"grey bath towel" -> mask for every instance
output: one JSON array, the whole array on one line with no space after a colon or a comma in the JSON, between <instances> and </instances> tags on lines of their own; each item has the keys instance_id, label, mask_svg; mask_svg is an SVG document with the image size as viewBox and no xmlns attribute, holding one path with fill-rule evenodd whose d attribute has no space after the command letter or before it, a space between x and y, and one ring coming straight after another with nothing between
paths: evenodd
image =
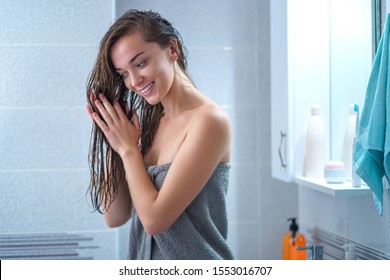
<instances>
[{"instance_id":1,"label":"grey bath towel","mask_svg":"<svg viewBox=\"0 0 390 280\"><path fill-rule=\"evenodd\" d=\"M226 242L227 230L226 196L228 184L230 164L226 163L220 163L201 192L176 221L168 230L155 236L151 236L146 233L134 208L132 212L129 245L129 259L158 259L175 260L180 259L185 260L200 259L233 259L233 255ZM157 190L160 190L170 166L170 163L158 166L150 166L146 169Z\"/></svg>"}]
</instances>

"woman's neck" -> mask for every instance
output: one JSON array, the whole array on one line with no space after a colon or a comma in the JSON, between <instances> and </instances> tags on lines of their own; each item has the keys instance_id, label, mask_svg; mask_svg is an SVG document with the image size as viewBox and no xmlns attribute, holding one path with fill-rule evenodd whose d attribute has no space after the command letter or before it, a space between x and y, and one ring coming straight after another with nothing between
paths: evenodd
<instances>
[{"instance_id":1,"label":"woman's neck","mask_svg":"<svg viewBox=\"0 0 390 280\"><path fill-rule=\"evenodd\" d=\"M161 102L164 109L164 117L167 119L177 116L184 111L191 110L196 108L206 103L207 102L207 98L201 94L186 76L180 71L180 72L176 74L170 90Z\"/></svg>"}]
</instances>

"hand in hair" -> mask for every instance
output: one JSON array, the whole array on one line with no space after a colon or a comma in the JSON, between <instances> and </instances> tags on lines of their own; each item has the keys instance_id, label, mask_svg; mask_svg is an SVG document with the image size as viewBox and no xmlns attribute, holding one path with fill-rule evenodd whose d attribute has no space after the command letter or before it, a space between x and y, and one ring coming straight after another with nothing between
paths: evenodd
<instances>
[{"instance_id":1,"label":"hand in hair","mask_svg":"<svg viewBox=\"0 0 390 280\"><path fill-rule=\"evenodd\" d=\"M138 145L140 134L140 127L139 118L135 111L133 114L132 122L129 121L125 113L118 102L115 102L112 106L103 94L99 94L98 99L92 95L90 98L91 102L94 106L94 110L89 106L87 106L87 110L92 119L93 119L103 132L110 145L121 157L126 154L138 151ZM126 107L127 111L128 107Z\"/></svg>"}]
</instances>

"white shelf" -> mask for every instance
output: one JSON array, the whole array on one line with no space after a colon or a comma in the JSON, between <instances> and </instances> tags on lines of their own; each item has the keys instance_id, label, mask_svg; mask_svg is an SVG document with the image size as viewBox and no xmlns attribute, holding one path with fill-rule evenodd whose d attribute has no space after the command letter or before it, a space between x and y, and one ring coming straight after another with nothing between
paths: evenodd
<instances>
[{"instance_id":1,"label":"white shelf","mask_svg":"<svg viewBox=\"0 0 390 280\"><path fill-rule=\"evenodd\" d=\"M297 176L295 180L297 184L306 187L328 194L334 196L364 196L371 195L371 191L369 187L363 184L358 188L352 187L351 182L346 180L344 183L334 184L327 183L324 178L309 178L302 176Z\"/></svg>"}]
</instances>

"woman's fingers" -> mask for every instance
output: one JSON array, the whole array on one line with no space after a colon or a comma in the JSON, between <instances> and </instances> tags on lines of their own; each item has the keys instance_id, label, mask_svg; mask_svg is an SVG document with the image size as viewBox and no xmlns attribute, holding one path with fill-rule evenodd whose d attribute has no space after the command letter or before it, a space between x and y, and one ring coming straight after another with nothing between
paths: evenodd
<instances>
[{"instance_id":1,"label":"woman's fingers","mask_svg":"<svg viewBox=\"0 0 390 280\"><path fill-rule=\"evenodd\" d=\"M127 102L126 103L125 105L126 115L128 115L130 110L129 111L129 106Z\"/></svg>"},{"instance_id":2,"label":"woman's fingers","mask_svg":"<svg viewBox=\"0 0 390 280\"><path fill-rule=\"evenodd\" d=\"M140 126L139 117L136 111L137 110L133 110L133 123L136 128L139 131L140 130Z\"/></svg>"},{"instance_id":3,"label":"woman's fingers","mask_svg":"<svg viewBox=\"0 0 390 280\"><path fill-rule=\"evenodd\" d=\"M106 123L102 120L96 112L93 112L91 115L93 119L96 123L101 129L106 136L109 131L109 128Z\"/></svg>"},{"instance_id":4,"label":"woman's fingers","mask_svg":"<svg viewBox=\"0 0 390 280\"><path fill-rule=\"evenodd\" d=\"M93 119L92 114L93 112L90 105L86 105L86 109L88 113L91 118L92 119Z\"/></svg>"},{"instance_id":5,"label":"woman's fingers","mask_svg":"<svg viewBox=\"0 0 390 280\"><path fill-rule=\"evenodd\" d=\"M97 111L96 104L95 106L95 101L97 100L94 93L92 92L90 92L88 98L89 96L90 104L92 104L92 111Z\"/></svg>"},{"instance_id":6,"label":"woman's fingers","mask_svg":"<svg viewBox=\"0 0 390 280\"><path fill-rule=\"evenodd\" d=\"M108 127L105 122L100 119L99 115L95 112L94 113L90 105L86 105L86 109L88 113L92 120L94 120L96 123L102 130L105 134L108 131Z\"/></svg>"},{"instance_id":7,"label":"woman's fingers","mask_svg":"<svg viewBox=\"0 0 390 280\"><path fill-rule=\"evenodd\" d=\"M87 105L87 111L94 121L104 134L110 145L116 152L125 151L138 148L140 129L140 123L139 118L135 110L132 111L132 122L130 122L127 116L130 110L127 103L124 109L124 111L118 101L115 101L113 106L106 97L99 95L98 99L91 96L90 99L93 105L93 106Z\"/></svg>"},{"instance_id":8,"label":"woman's fingers","mask_svg":"<svg viewBox=\"0 0 390 280\"><path fill-rule=\"evenodd\" d=\"M105 105L99 100L97 100L96 99L95 104L97 108L99 113L100 113L101 117L108 126L110 126L114 125L114 123L113 119L111 115L106 109Z\"/></svg>"},{"instance_id":9,"label":"woman's fingers","mask_svg":"<svg viewBox=\"0 0 390 280\"><path fill-rule=\"evenodd\" d=\"M114 108L115 113L121 121L122 120L128 121L126 120L128 120L127 115L128 110L128 106L126 107L125 108L126 114L123 110L119 102L116 101L113 106ZM127 106L127 101L126 104Z\"/></svg>"},{"instance_id":10,"label":"woman's fingers","mask_svg":"<svg viewBox=\"0 0 390 280\"><path fill-rule=\"evenodd\" d=\"M118 120L118 115L115 108L114 107L109 101L103 94L100 94L99 97L100 102L103 104L104 108L104 109L108 114L111 119L114 123ZM116 103L118 102L113 101Z\"/></svg>"}]
</instances>

